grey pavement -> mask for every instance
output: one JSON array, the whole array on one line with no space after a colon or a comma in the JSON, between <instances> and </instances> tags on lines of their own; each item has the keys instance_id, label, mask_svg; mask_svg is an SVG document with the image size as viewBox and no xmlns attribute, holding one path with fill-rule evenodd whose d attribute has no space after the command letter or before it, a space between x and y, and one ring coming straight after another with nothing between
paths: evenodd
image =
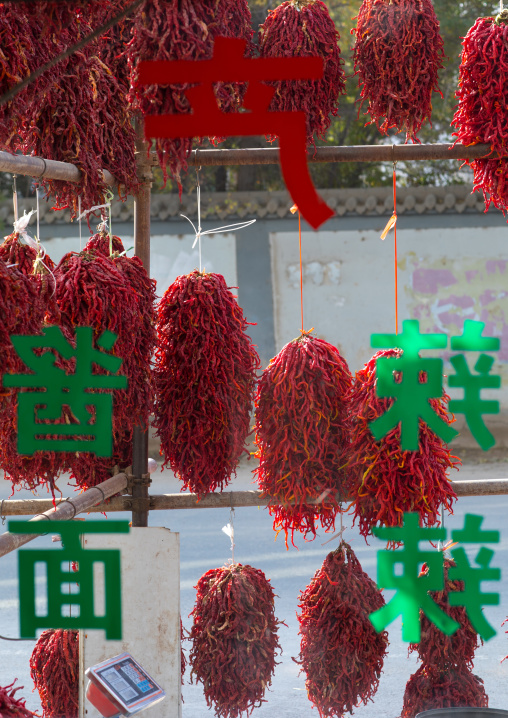
<instances>
[{"instance_id":1,"label":"grey pavement","mask_svg":"<svg viewBox=\"0 0 508 718\"><path fill-rule=\"evenodd\" d=\"M299 594L307 585L327 554L337 543L321 545L327 538L324 534L311 543L295 538L298 548L286 549L282 535L276 540L267 508L236 508L234 519L235 535L235 560L262 570L271 581L276 594L276 615L288 625L281 626L279 636L283 652L265 703L253 713L260 718L277 715L309 718L318 716L306 696L305 679L292 659L299 654L299 641L296 614ZM502 583L483 584L483 590L500 591L501 605L485 608L486 617L499 633L477 651L474 672L484 680L492 708L508 708L508 661L500 663L508 651L508 639L501 624L508 615L508 496L462 498L457 502L454 515L445 519L447 529L461 526L465 512L485 515L484 527L501 530L501 544L495 548L493 564L502 568ZM229 539L220 529L230 521L230 509L197 509L182 511L158 511L150 513L150 525L167 527L181 534L181 610L184 626L190 630L190 618L195 596L194 586L202 574L225 563L231 556ZM354 710L358 718L394 718L400 714L405 686L418 664L416 658L407 656L407 645L401 641L401 620L389 627L390 645L378 691L373 702ZM5 685L17 677L25 688L23 693L31 710L40 709L39 697L33 693L28 664L33 642L10 642L0 639L0 685ZM0 559L0 636L19 637L16 555L11 554ZM352 544L365 571L375 579L377 551L384 545L373 538L367 546L355 527L351 528L351 518L345 517L345 540ZM183 718L197 718L214 712L206 707L201 685L189 685L187 672L183 693ZM508 466L503 463L466 464L452 477L458 480L508 477ZM177 493L180 485L168 471L153 475L152 493ZM255 465L252 461L242 464L237 477L229 487L236 490L253 488L251 472ZM9 497L10 484L0 482L0 499ZM36 539L38 546L49 545L50 537ZM30 492L20 492L15 498L30 497ZM114 518L129 518L129 514L115 514ZM62 486L64 496L73 492ZM154 571L165 569L154 564Z\"/></svg>"}]
</instances>

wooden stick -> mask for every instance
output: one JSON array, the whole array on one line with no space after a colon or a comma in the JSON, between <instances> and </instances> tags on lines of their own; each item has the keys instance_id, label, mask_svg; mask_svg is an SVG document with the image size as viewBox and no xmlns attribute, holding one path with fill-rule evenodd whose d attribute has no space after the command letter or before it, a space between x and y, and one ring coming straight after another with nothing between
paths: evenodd
<instances>
[{"instance_id":1,"label":"wooden stick","mask_svg":"<svg viewBox=\"0 0 508 718\"><path fill-rule=\"evenodd\" d=\"M270 499L261 497L261 491L247 490L245 491L224 491L220 493L212 493L199 500L196 494L188 493L153 495L149 496L150 510L199 509L262 506L268 505ZM504 495L508 494L508 479L483 480L452 481L452 485L458 496L473 496ZM48 499L28 499L26 500L5 500L0 503L0 516L21 516L41 513L52 507L52 501ZM129 496L116 496L107 502L98 503L85 510L91 513L100 512L108 512L131 511L133 499ZM67 499L63 499L56 504L66 503Z\"/></svg>"},{"instance_id":2,"label":"wooden stick","mask_svg":"<svg viewBox=\"0 0 508 718\"><path fill-rule=\"evenodd\" d=\"M37 513L30 521L44 521L48 524L58 521L71 520L78 514L88 510L99 503L123 490L127 487L127 476L123 473L119 473L102 483L74 497L57 502L58 506L54 508L51 500L27 500L30 507L29 513L34 513L38 509ZM0 536L0 557L16 549L37 537L37 534L13 534L6 532ZM3 500L0 504L0 511L4 511L5 507L11 502ZM12 514L3 513L0 515L27 515L26 510L22 513ZM25 501L11 501L16 504L23 504ZM48 532L53 531L48 525Z\"/></svg>"}]
</instances>

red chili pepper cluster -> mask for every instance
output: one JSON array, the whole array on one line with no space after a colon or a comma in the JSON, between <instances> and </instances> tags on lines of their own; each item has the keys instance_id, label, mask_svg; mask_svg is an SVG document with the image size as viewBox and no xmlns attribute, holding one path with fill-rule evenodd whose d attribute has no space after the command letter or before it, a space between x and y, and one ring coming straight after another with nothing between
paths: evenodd
<instances>
[{"instance_id":1,"label":"red chili pepper cluster","mask_svg":"<svg viewBox=\"0 0 508 718\"><path fill-rule=\"evenodd\" d=\"M23 689L23 685L14 688L17 678L11 684L4 687L0 686L0 718L32 718L35 714L28 710L25 704L25 700L20 698L16 698L15 695L19 690Z\"/></svg>"},{"instance_id":2,"label":"red chili pepper cluster","mask_svg":"<svg viewBox=\"0 0 508 718\"><path fill-rule=\"evenodd\" d=\"M287 0L269 13L259 32L259 49L261 57L321 57L324 62L324 72L321 80L290 81L282 81L274 83L276 90L269 109L273 111L301 111L306 112L307 144L315 143L314 134L323 139L331 123L331 117L337 115L339 96L345 93L345 77L339 45L340 36L330 15L326 4L320 0Z\"/></svg>"},{"instance_id":3,"label":"red chili pepper cluster","mask_svg":"<svg viewBox=\"0 0 508 718\"><path fill-rule=\"evenodd\" d=\"M351 494L354 498L354 520L359 519L360 533L366 537L370 534L372 526L398 526L402 524L403 512L418 512L422 525L431 526L439 522L441 504L447 511L452 512L452 503L456 496L446 472L458 464L459 460L451 454L446 444L424 423L420 421L419 451L401 451L400 446L400 427L396 427L379 441L375 441L368 424L387 411L393 400L376 397L376 359L385 356L396 356L399 350L378 351L356 376L351 395L351 412L353 424L348 464L348 481ZM442 400L431 399L429 403L440 418L448 423L452 421L446 412L447 395L443 394Z\"/></svg>"},{"instance_id":4,"label":"red chili pepper cluster","mask_svg":"<svg viewBox=\"0 0 508 718\"><path fill-rule=\"evenodd\" d=\"M311 336L309 332L302 332L301 336L287 344L270 362L259 382L255 403L257 457L259 461L257 479L260 490L271 499L269 511L274 517L274 530L284 530L286 538L290 530L293 542L294 530L316 538L316 521L325 529L333 528L344 490L344 476L345 451L349 442L350 428L348 397L352 378L346 362L334 346L322 339Z\"/></svg>"},{"instance_id":5,"label":"red chili pepper cluster","mask_svg":"<svg viewBox=\"0 0 508 718\"><path fill-rule=\"evenodd\" d=\"M38 691L43 709L43 718L58 718L63 715L67 718L77 718L79 706L79 635L77 630L50 629L43 632L39 638L30 659L31 676Z\"/></svg>"},{"instance_id":6,"label":"red chili pepper cluster","mask_svg":"<svg viewBox=\"0 0 508 718\"><path fill-rule=\"evenodd\" d=\"M33 280L14 267L7 268L5 261L0 261L0 314L2 321L0 328L0 360L1 374L22 374L27 372L27 368L15 351L9 335L36 335L41 333L45 308L39 287ZM17 398L19 389L3 387L0 394L0 466L6 479L17 485L32 489L41 484L47 484L53 493L55 477L67 467L65 455L54 452L37 452L31 457L18 454L17 447Z\"/></svg>"},{"instance_id":7,"label":"red chili pepper cluster","mask_svg":"<svg viewBox=\"0 0 508 718\"><path fill-rule=\"evenodd\" d=\"M298 661L306 675L306 686L309 699L318 710L321 718L342 718L345 712L352 713L354 708L372 699L377 690L388 645L388 635L386 631L377 634L367 616L385 604L384 598L372 580L363 570L352 548L342 540L340 546L328 555L306 589L301 592L299 606L301 613L297 614L301 639L301 652Z\"/></svg>"},{"instance_id":8,"label":"red chili pepper cluster","mask_svg":"<svg viewBox=\"0 0 508 718\"><path fill-rule=\"evenodd\" d=\"M100 231L90 237L84 248L85 252L90 253L94 252L99 253L107 257L111 256L110 247L110 238L108 233L104 231ZM122 240L114 234L111 239L111 245L113 253L123 253L125 250Z\"/></svg>"},{"instance_id":9,"label":"red chili pepper cluster","mask_svg":"<svg viewBox=\"0 0 508 718\"><path fill-rule=\"evenodd\" d=\"M421 630L421 641L417 644L410 644L409 651L416 651L423 664L407 683L404 698L404 705L401 718L413 718L421 711L446 707L488 707L488 699L485 693L482 680L471 672L475 650L480 646L480 640L471 623L463 606L449 606L448 596L450 592L464 590L464 582L459 580L451 581L448 577L448 570L456 565L452 559L444 558L444 590L429 592L430 597L444 612L460 624L460 628L449 637L438 629L423 612L420 612ZM428 567L424 565L421 575L428 574Z\"/></svg>"},{"instance_id":10,"label":"red chili pepper cluster","mask_svg":"<svg viewBox=\"0 0 508 718\"><path fill-rule=\"evenodd\" d=\"M431 98L433 91L441 93L438 87L438 70L443 67L444 51L437 18L431 0L363 0L357 19L357 26L353 31L356 35L354 51L355 70L358 75L361 89L361 107L367 101L367 111L381 132L387 134L389 129L406 132L406 141L420 142L415 135L426 121L430 121L432 105Z\"/></svg>"},{"instance_id":11,"label":"red chili pepper cluster","mask_svg":"<svg viewBox=\"0 0 508 718\"><path fill-rule=\"evenodd\" d=\"M455 566L453 559L444 558L444 577L445 583L444 590L429 592L430 597L444 612L460 624L460 628L449 637L441 631L428 619L427 615L420 611L421 639L418 644L410 644L409 651L417 652L420 659L425 665L444 668L450 666L472 668L475 650L483 643L469 620L464 606L449 606L448 596L451 591L464 591L464 583L460 580L451 581L448 577L449 568ZM425 575L429 572L426 565L420 575Z\"/></svg>"},{"instance_id":12,"label":"red chili pepper cluster","mask_svg":"<svg viewBox=\"0 0 508 718\"><path fill-rule=\"evenodd\" d=\"M262 704L266 687L270 685L276 662L276 652L280 650L277 632L281 622L276 619L274 612L274 595L272 587L262 571L248 565L235 564L209 571L198 580L196 602L192 613L194 621L190 636L193 646L190 654L191 676L203 684L207 705L214 708L216 716L220 718L238 718L243 714L249 715L253 709Z\"/></svg>"},{"instance_id":13,"label":"red chili pepper cluster","mask_svg":"<svg viewBox=\"0 0 508 718\"><path fill-rule=\"evenodd\" d=\"M188 85L149 86L137 86L137 61L158 60L203 60L212 58L214 40L216 36L243 37L250 43L252 35L250 12L246 0L201 0L198 4L192 0L147 0L134 19L132 38L127 47L128 60L131 71L131 102L145 114L190 114L191 106L184 92ZM181 173L187 169L187 160L192 148L192 138L155 139L155 147L165 181L169 170L181 187ZM230 92L232 86L219 83L215 93L222 111L228 111L239 106L239 94Z\"/></svg>"},{"instance_id":14,"label":"red chili pepper cluster","mask_svg":"<svg viewBox=\"0 0 508 718\"><path fill-rule=\"evenodd\" d=\"M178 277L165 293L158 306L157 325L158 342L154 372L156 396L154 425L161 440L161 453L173 471L183 482L183 488L202 496L228 484L242 453L249 432L250 414L259 360L255 347L245 331L248 325L235 297L228 288L222 275L211 273L201 273L196 270L187 275Z\"/></svg>"},{"instance_id":15,"label":"red chili pepper cluster","mask_svg":"<svg viewBox=\"0 0 508 718\"><path fill-rule=\"evenodd\" d=\"M413 718L421 712L432 709L452 707L488 707L488 697L485 692L483 680L469 671L463 671L452 668L442 669L433 669L428 666L422 665L411 677L406 686L403 709L400 718Z\"/></svg>"},{"instance_id":16,"label":"red chili pepper cluster","mask_svg":"<svg viewBox=\"0 0 508 718\"><path fill-rule=\"evenodd\" d=\"M32 277L37 284L43 301L46 304L53 302L54 282L51 276L51 272L55 269L55 265L51 258L41 250L38 251L31 246L22 242L18 233L13 233L4 239L4 241L0 246L0 259L6 263L16 265L17 269L25 275Z\"/></svg>"},{"instance_id":17,"label":"red chili pepper cluster","mask_svg":"<svg viewBox=\"0 0 508 718\"><path fill-rule=\"evenodd\" d=\"M124 360L119 373L128 377L129 383L127 390L114 390L113 411L113 457L106 459L83 453L71 456L72 473L80 487L90 487L110 477L115 465L124 468L130 465L132 460L132 432L135 425L146 425L151 408L150 360L155 341L154 316L155 283L149 279L139 259L122 257L110 258L96 251L66 254L55 271L56 285L56 300L61 313L61 325L72 333L76 326L93 326L95 340L107 329L119 335L112 352Z\"/></svg>"},{"instance_id":18,"label":"red chili pepper cluster","mask_svg":"<svg viewBox=\"0 0 508 718\"><path fill-rule=\"evenodd\" d=\"M458 130L454 133L458 141L467 146L479 143L489 144L493 152L506 154L508 147L507 135L508 111L504 98L508 81L508 11L505 10L495 17L478 18L463 40L463 48L459 73L459 88L457 94L459 101L452 123ZM482 189L487 212L491 203L505 213L508 209L508 159L485 159L465 160L473 170L474 174L473 192Z\"/></svg>"}]
</instances>

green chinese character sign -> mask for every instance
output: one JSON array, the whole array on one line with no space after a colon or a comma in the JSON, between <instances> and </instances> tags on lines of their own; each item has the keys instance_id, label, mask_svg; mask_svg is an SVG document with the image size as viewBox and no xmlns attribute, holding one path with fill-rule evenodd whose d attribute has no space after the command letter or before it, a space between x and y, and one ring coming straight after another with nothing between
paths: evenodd
<instances>
[{"instance_id":1,"label":"green chinese character sign","mask_svg":"<svg viewBox=\"0 0 508 718\"><path fill-rule=\"evenodd\" d=\"M422 350L447 348L447 338L445 334L420 334L418 320L404 320L402 334L372 334L370 345L374 348L397 348L401 350L396 357L379 357L376 362L376 392L379 397L393 399L393 403L386 412L370 423L370 428L375 439L380 440L394 428L401 425L401 450L417 451L419 447L419 433L420 421L424 422L445 442L451 441L458 433L433 411L429 400L442 398L443 392L442 380L443 372L443 361L438 358L423 358L419 355ZM501 376L490 374L494 359L483 352L474 366L475 374L471 374L464 354L452 356L450 360L456 374L449 376L449 387L464 389L463 399L454 399L449 402L450 412L463 413L473 436L484 450L491 448L495 442L491 433L484 424L483 415L499 413L499 401L480 399L481 389L498 389L501 384ZM500 347L500 339L482 336L485 323L466 319L462 335L451 339L452 350L485 351L497 351Z\"/></svg>"},{"instance_id":2,"label":"green chinese character sign","mask_svg":"<svg viewBox=\"0 0 508 718\"><path fill-rule=\"evenodd\" d=\"M17 449L19 454L32 455L37 451L71 451L94 452L96 456L107 457L112 455L112 420L113 398L110 393L97 393L97 390L126 389L127 377L93 373L93 365L111 373L117 373L121 366L123 359L106 353L112 349L118 336L107 330L97 339L97 350L93 346L93 329L89 327L76 327L76 349L67 341L59 327L53 326L43 329L43 334L35 336L10 336L15 350L32 373L2 376L4 387L24 387L30 390L18 393L18 426ZM45 422L61 419L63 406L68 406L78 423L52 425ZM67 360L75 359L75 372L70 375L56 365L57 353Z\"/></svg>"},{"instance_id":3,"label":"green chinese character sign","mask_svg":"<svg viewBox=\"0 0 508 718\"><path fill-rule=\"evenodd\" d=\"M35 638L37 628L86 629L104 629L108 640L122 640L121 566L119 549L82 549L80 539L81 535L88 533L129 533L128 521L113 521L59 522L56 528L62 539L62 550L20 549L18 555L20 613L20 632L22 638ZM47 571L47 615L39 616L36 609L35 566L39 563L45 564ZM105 587L105 612L103 616L96 615L94 609L94 565L98 563L104 565ZM41 534L47 531L47 522L9 521L8 529L11 533L24 534ZM78 584L78 593L65 593L65 587L70 584ZM76 607L77 616L65 615L69 606ZM69 572L69 566L72 562L78 566L76 572Z\"/></svg>"},{"instance_id":4,"label":"green chinese character sign","mask_svg":"<svg viewBox=\"0 0 508 718\"><path fill-rule=\"evenodd\" d=\"M444 589L444 551L420 550L419 542L423 540L443 540L447 537L445 528L432 528L420 527L418 513L405 513L402 527L373 527L372 532L377 538L404 544L401 550L378 550L377 581L380 588L397 590L395 595L385 606L369 615L375 630L380 632L400 615L403 621L402 640L414 643L420 642L420 609L444 634L451 635L460 627L458 623L445 614L429 595L427 591L438 591ZM490 640L496 633L485 617L482 610L482 605L498 605L499 593L485 593L481 591L481 582L487 580L501 580L501 569L489 567L494 551L483 547L479 550L475 559L476 567L472 567L463 548L459 547L450 552L456 566L449 568L449 580L461 580L464 584L464 590L449 592L448 597L450 606L464 606L474 628L484 640ZM466 513L463 529L452 531L452 540L463 543L499 543L499 531L481 531L482 517ZM425 562L429 570L424 574L419 572L419 568ZM395 570L401 565L402 571Z\"/></svg>"}]
</instances>

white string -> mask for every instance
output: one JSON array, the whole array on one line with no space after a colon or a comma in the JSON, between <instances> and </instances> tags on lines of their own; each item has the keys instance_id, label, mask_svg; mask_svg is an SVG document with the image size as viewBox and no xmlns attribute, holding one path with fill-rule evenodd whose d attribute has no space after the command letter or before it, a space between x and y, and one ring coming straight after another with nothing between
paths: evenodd
<instances>
[{"instance_id":1,"label":"white string","mask_svg":"<svg viewBox=\"0 0 508 718\"><path fill-rule=\"evenodd\" d=\"M86 215L98 209L108 208L108 204L104 204L102 205L94 206L87 210L85 210L79 214L78 219L79 220L80 220L85 217L86 217Z\"/></svg>"},{"instance_id":2,"label":"white string","mask_svg":"<svg viewBox=\"0 0 508 718\"><path fill-rule=\"evenodd\" d=\"M234 537L234 509L235 508L231 507L230 512L230 521L226 526L222 527L222 531L228 536L230 537L231 543L231 547L232 556L231 560L234 565L234 550L235 546Z\"/></svg>"},{"instance_id":3,"label":"white string","mask_svg":"<svg viewBox=\"0 0 508 718\"><path fill-rule=\"evenodd\" d=\"M199 181L199 177L198 180L196 189L197 195L198 227L196 227L189 217L181 213L180 216L186 219L191 225L195 233L195 238L192 247L193 250L198 242L199 262L199 271L202 272L202 265L201 238L206 235L216 234L226 230L238 231L247 227L256 222L256 219L232 224L209 230L203 231L201 227L201 194Z\"/></svg>"},{"instance_id":4,"label":"white string","mask_svg":"<svg viewBox=\"0 0 508 718\"><path fill-rule=\"evenodd\" d=\"M39 243L40 243L40 223L39 216L40 218L39 205L39 188L37 185L36 190L36 216L37 214L36 220L37 224L36 225L36 238Z\"/></svg>"},{"instance_id":5,"label":"white string","mask_svg":"<svg viewBox=\"0 0 508 718\"><path fill-rule=\"evenodd\" d=\"M82 228L81 207L81 198L79 195L78 200L78 209L79 217L78 215L79 233L79 245L80 251L81 253L82 247Z\"/></svg>"},{"instance_id":6,"label":"white string","mask_svg":"<svg viewBox=\"0 0 508 718\"><path fill-rule=\"evenodd\" d=\"M14 174L13 177L13 197L14 219L16 223L18 220L18 200L17 193L16 174Z\"/></svg>"},{"instance_id":7,"label":"white string","mask_svg":"<svg viewBox=\"0 0 508 718\"><path fill-rule=\"evenodd\" d=\"M343 522L342 511L340 514L340 531L336 533L329 539L320 545L324 546L332 541L337 538L342 538L342 535L345 530L346 527L343 526Z\"/></svg>"}]
</instances>

